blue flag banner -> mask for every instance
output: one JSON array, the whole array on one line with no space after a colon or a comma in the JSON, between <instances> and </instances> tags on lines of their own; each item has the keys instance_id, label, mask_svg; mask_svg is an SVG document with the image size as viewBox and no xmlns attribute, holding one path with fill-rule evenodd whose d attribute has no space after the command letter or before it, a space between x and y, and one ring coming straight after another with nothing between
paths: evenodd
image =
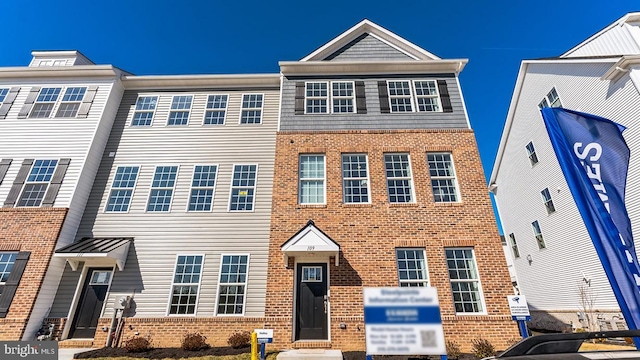
<instances>
[{"instance_id":1,"label":"blue flag banner","mask_svg":"<svg viewBox=\"0 0 640 360\"><path fill-rule=\"evenodd\" d=\"M551 142L567 182L626 321L630 329L637 329L640 324L640 269L634 245L630 222L624 201L626 182L630 153L622 134L625 127L602 117L561 108L543 108L542 114ZM640 339L635 338L636 347L640 349Z\"/></svg>"}]
</instances>

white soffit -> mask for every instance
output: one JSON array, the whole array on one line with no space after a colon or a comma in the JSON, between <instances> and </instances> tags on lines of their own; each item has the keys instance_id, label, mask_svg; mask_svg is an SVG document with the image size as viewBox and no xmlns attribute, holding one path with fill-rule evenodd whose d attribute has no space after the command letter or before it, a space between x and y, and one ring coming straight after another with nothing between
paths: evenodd
<instances>
[{"instance_id":1,"label":"white soffit","mask_svg":"<svg viewBox=\"0 0 640 360\"><path fill-rule=\"evenodd\" d=\"M281 247L284 256L285 264L288 264L288 258L298 256L311 257L315 256L325 258L331 256L335 256L335 265L339 266L339 253L340 249L339 245L314 225L313 221L309 221L305 227L286 242Z\"/></svg>"}]
</instances>

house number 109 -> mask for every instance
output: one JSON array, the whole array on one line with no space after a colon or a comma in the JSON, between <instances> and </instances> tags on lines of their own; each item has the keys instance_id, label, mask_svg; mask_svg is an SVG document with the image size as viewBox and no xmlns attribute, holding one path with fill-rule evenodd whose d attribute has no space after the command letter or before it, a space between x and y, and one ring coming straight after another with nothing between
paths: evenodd
<instances>
[{"instance_id":1,"label":"house number 109","mask_svg":"<svg viewBox=\"0 0 640 360\"><path fill-rule=\"evenodd\" d=\"M307 251L313 251L315 248L315 246L308 246L307 249Z\"/></svg>"}]
</instances>

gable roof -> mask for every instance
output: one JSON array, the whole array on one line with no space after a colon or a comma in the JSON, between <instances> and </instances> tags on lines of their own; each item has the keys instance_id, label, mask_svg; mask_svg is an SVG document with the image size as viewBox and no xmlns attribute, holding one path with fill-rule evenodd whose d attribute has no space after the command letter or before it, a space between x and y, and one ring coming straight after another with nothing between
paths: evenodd
<instances>
[{"instance_id":1,"label":"gable roof","mask_svg":"<svg viewBox=\"0 0 640 360\"><path fill-rule=\"evenodd\" d=\"M368 34L373 37L405 54L409 57L415 60L440 60L439 57L402 38L388 30L374 23L367 19L365 19L360 22L325 44L310 54L301 59L300 61L319 61L326 60L344 47L365 34Z\"/></svg>"},{"instance_id":2,"label":"gable roof","mask_svg":"<svg viewBox=\"0 0 640 360\"><path fill-rule=\"evenodd\" d=\"M559 56L562 58L568 58L584 56L605 55L623 55L636 54L640 53L640 12L632 12L625 15Z\"/></svg>"}]
</instances>

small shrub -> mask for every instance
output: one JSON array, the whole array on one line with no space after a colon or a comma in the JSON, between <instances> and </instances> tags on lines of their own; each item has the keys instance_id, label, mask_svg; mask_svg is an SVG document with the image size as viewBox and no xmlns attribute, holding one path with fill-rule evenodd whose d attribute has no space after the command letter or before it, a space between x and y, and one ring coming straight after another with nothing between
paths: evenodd
<instances>
[{"instance_id":1,"label":"small shrub","mask_svg":"<svg viewBox=\"0 0 640 360\"><path fill-rule=\"evenodd\" d=\"M447 358L452 360L456 360L460 358L461 354L460 345L456 342L451 340L447 340L446 343L446 348Z\"/></svg>"},{"instance_id":2,"label":"small shrub","mask_svg":"<svg viewBox=\"0 0 640 360\"><path fill-rule=\"evenodd\" d=\"M152 349L151 341L149 339L141 337L134 337L125 341L123 346L127 352L134 353L144 352L148 351Z\"/></svg>"},{"instance_id":3,"label":"small shrub","mask_svg":"<svg viewBox=\"0 0 640 360\"><path fill-rule=\"evenodd\" d=\"M181 344L181 349L189 351L196 351L209 348L209 346L206 342L206 337L199 333L188 333L184 335Z\"/></svg>"},{"instance_id":4,"label":"small shrub","mask_svg":"<svg viewBox=\"0 0 640 360\"><path fill-rule=\"evenodd\" d=\"M472 352L474 356L481 359L486 357L495 356L495 347L491 344L489 340L482 338L472 339Z\"/></svg>"},{"instance_id":5,"label":"small shrub","mask_svg":"<svg viewBox=\"0 0 640 360\"><path fill-rule=\"evenodd\" d=\"M233 334L229 337L227 341L228 345L234 348L239 348L249 346L251 341L251 333L247 331L240 331L242 332L237 332Z\"/></svg>"},{"instance_id":6,"label":"small shrub","mask_svg":"<svg viewBox=\"0 0 640 360\"><path fill-rule=\"evenodd\" d=\"M516 338L511 338L506 340L507 346L508 347L510 347L521 341L523 339L520 337L514 337Z\"/></svg>"}]
</instances>

